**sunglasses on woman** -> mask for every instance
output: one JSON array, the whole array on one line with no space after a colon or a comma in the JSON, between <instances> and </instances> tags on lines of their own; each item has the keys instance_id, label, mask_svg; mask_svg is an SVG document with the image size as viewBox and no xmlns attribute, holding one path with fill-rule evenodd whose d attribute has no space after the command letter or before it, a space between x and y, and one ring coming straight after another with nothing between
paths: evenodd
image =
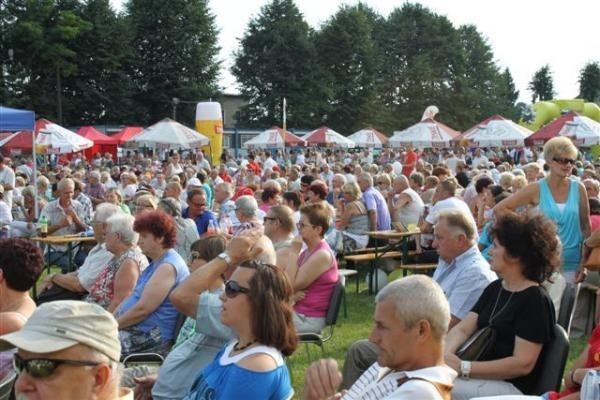
<instances>
[{"instance_id":1,"label":"sunglasses on woman","mask_svg":"<svg viewBox=\"0 0 600 400\"><path fill-rule=\"evenodd\" d=\"M557 163L562 165L566 165L571 164L569 165L574 165L575 161L574 159L564 158L555 158L557 157L553 158L553 161L557 162Z\"/></svg>"},{"instance_id":2,"label":"sunglasses on woman","mask_svg":"<svg viewBox=\"0 0 600 400\"><path fill-rule=\"evenodd\" d=\"M13 364L18 376L25 370L31 377L39 379L51 376L59 366L64 364L78 366L96 366L102 363L87 361L53 359L24 359L17 354L14 355Z\"/></svg>"},{"instance_id":3,"label":"sunglasses on woman","mask_svg":"<svg viewBox=\"0 0 600 400\"><path fill-rule=\"evenodd\" d=\"M225 294L227 297L232 299L236 297L240 294L246 294L250 292L250 289L243 287L237 282L233 280L228 280L225 284Z\"/></svg>"}]
</instances>

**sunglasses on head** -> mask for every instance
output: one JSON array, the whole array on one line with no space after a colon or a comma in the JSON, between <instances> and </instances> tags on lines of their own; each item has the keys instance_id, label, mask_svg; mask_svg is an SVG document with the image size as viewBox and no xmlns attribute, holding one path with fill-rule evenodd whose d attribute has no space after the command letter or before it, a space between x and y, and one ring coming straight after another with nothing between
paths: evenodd
<instances>
[{"instance_id":1,"label":"sunglasses on head","mask_svg":"<svg viewBox=\"0 0 600 400\"><path fill-rule=\"evenodd\" d=\"M553 162L554 161L562 165L568 165L566 164L574 165L575 161L574 159L564 158L553 158Z\"/></svg>"},{"instance_id":2,"label":"sunglasses on head","mask_svg":"<svg viewBox=\"0 0 600 400\"><path fill-rule=\"evenodd\" d=\"M246 294L250 292L250 289L243 287L237 282L233 280L228 280L225 284L225 295L229 298L234 298L238 296L240 294Z\"/></svg>"},{"instance_id":3,"label":"sunglasses on head","mask_svg":"<svg viewBox=\"0 0 600 400\"><path fill-rule=\"evenodd\" d=\"M32 378L45 378L51 376L60 365L64 364L78 366L96 366L102 363L87 361L51 359L28 359L26 360L17 354L14 355L13 364L18 375L22 374L25 370Z\"/></svg>"}]
</instances>

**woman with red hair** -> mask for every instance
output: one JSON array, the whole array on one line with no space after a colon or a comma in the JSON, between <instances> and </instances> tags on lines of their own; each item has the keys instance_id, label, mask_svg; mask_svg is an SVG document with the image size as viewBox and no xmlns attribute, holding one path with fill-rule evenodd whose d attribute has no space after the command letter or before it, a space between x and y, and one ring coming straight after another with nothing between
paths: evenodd
<instances>
[{"instance_id":1,"label":"woman with red hair","mask_svg":"<svg viewBox=\"0 0 600 400\"><path fill-rule=\"evenodd\" d=\"M144 254L152 261L140 276L132 294L124 300L114 314L119 324L119 334L122 347L122 355L138 352L147 351L157 352L163 354L167 353L174 339L174 331L178 313L168 298L169 293L190 274L186 263L174 249L176 242L176 227L172 218L163 211L149 211L136 216L134 230L139 233L138 245Z\"/></svg>"}]
</instances>

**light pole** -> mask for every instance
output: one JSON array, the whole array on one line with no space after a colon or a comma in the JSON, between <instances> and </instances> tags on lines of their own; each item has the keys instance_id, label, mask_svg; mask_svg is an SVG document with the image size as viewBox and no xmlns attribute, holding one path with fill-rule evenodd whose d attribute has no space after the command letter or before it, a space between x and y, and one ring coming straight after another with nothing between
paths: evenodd
<instances>
[{"instance_id":1,"label":"light pole","mask_svg":"<svg viewBox=\"0 0 600 400\"><path fill-rule=\"evenodd\" d=\"M172 119L175 120L176 120L177 105L178 105L180 101L179 98L175 97L173 97L172 100Z\"/></svg>"}]
</instances>

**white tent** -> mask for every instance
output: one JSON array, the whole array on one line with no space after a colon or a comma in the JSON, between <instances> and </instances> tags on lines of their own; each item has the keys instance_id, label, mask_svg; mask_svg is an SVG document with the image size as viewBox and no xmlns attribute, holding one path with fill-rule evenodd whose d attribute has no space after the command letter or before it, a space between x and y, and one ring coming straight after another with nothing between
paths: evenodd
<instances>
[{"instance_id":1,"label":"white tent","mask_svg":"<svg viewBox=\"0 0 600 400\"><path fill-rule=\"evenodd\" d=\"M574 144L578 146L586 147L597 144L600 144L600 123L588 117L580 115L577 115L570 121L565 122L558 134L562 136L570 137Z\"/></svg>"},{"instance_id":2,"label":"white tent","mask_svg":"<svg viewBox=\"0 0 600 400\"><path fill-rule=\"evenodd\" d=\"M275 126L262 132L253 138L247 141L243 145L244 148L273 148L282 149L287 146L304 146L305 144L304 140L281 128Z\"/></svg>"},{"instance_id":3,"label":"white tent","mask_svg":"<svg viewBox=\"0 0 600 400\"><path fill-rule=\"evenodd\" d=\"M461 141L466 140L473 146L482 147L519 146L523 146L527 137L533 133L532 131L515 123L514 122L499 115L496 115L465 131L461 137L457 139Z\"/></svg>"},{"instance_id":4,"label":"white tent","mask_svg":"<svg viewBox=\"0 0 600 400\"><path fill-rule=\"evenodd\" d=\"M395 131L393 136L390 138L389 143L392 147L403 147L409 145L419 148L432 148L430 147L440 148L449 147L452 141L460 135L460 132L456 131L441 123L430 118L428 118L402 131Z\"/></svg>"},{"instance_id":5,"label":"white tent","mask_svg":"<svg viewBox=\"0 0 600 400\"><path fill-rule=\"evenodd\" d=\"M83 137L55 123L41 119L36 125L36 130L39 126L39 130L35 141L36 145L36 150L50 154L61 154L77 152L92 147L94 143L90 140Z\"/></svg>"},{"instance_id":6,"label":"white tent","mask_svg":"<svg viewBox=\"0 0 600 400\"><path fill-rule=\"evenodd\" d=\"M366 128L358 131L347 137L351 140L356 144L357 147L371 147L380 148L390 140L386 136L378 131L372 128Z\"/></svg>"},{"instance_id":7,"label":"white tent","mask_svg":"<svg viewBox=\"0 0 600 400\"><path fill-rule=\"evenodd\" d=\"M139 146L144 146L161 149L187 149L201 147L209 144L209 139L205 136L169 118L165 118L157 123L145 129L138 134L125 141L135 143Z\"/></svg>"},{"instance_id":8,"label":"white tent","mask_svg":"<svg viewBox=\"0 0 600 400\"><path fill-rule=\"evenodd\" d=\"M316 145L336 147L350 148L354 148L355 144L352 140L325 126L324 126L310 132L310 133L302 137L309 145Z\"/></svg>"}]
</instances>

